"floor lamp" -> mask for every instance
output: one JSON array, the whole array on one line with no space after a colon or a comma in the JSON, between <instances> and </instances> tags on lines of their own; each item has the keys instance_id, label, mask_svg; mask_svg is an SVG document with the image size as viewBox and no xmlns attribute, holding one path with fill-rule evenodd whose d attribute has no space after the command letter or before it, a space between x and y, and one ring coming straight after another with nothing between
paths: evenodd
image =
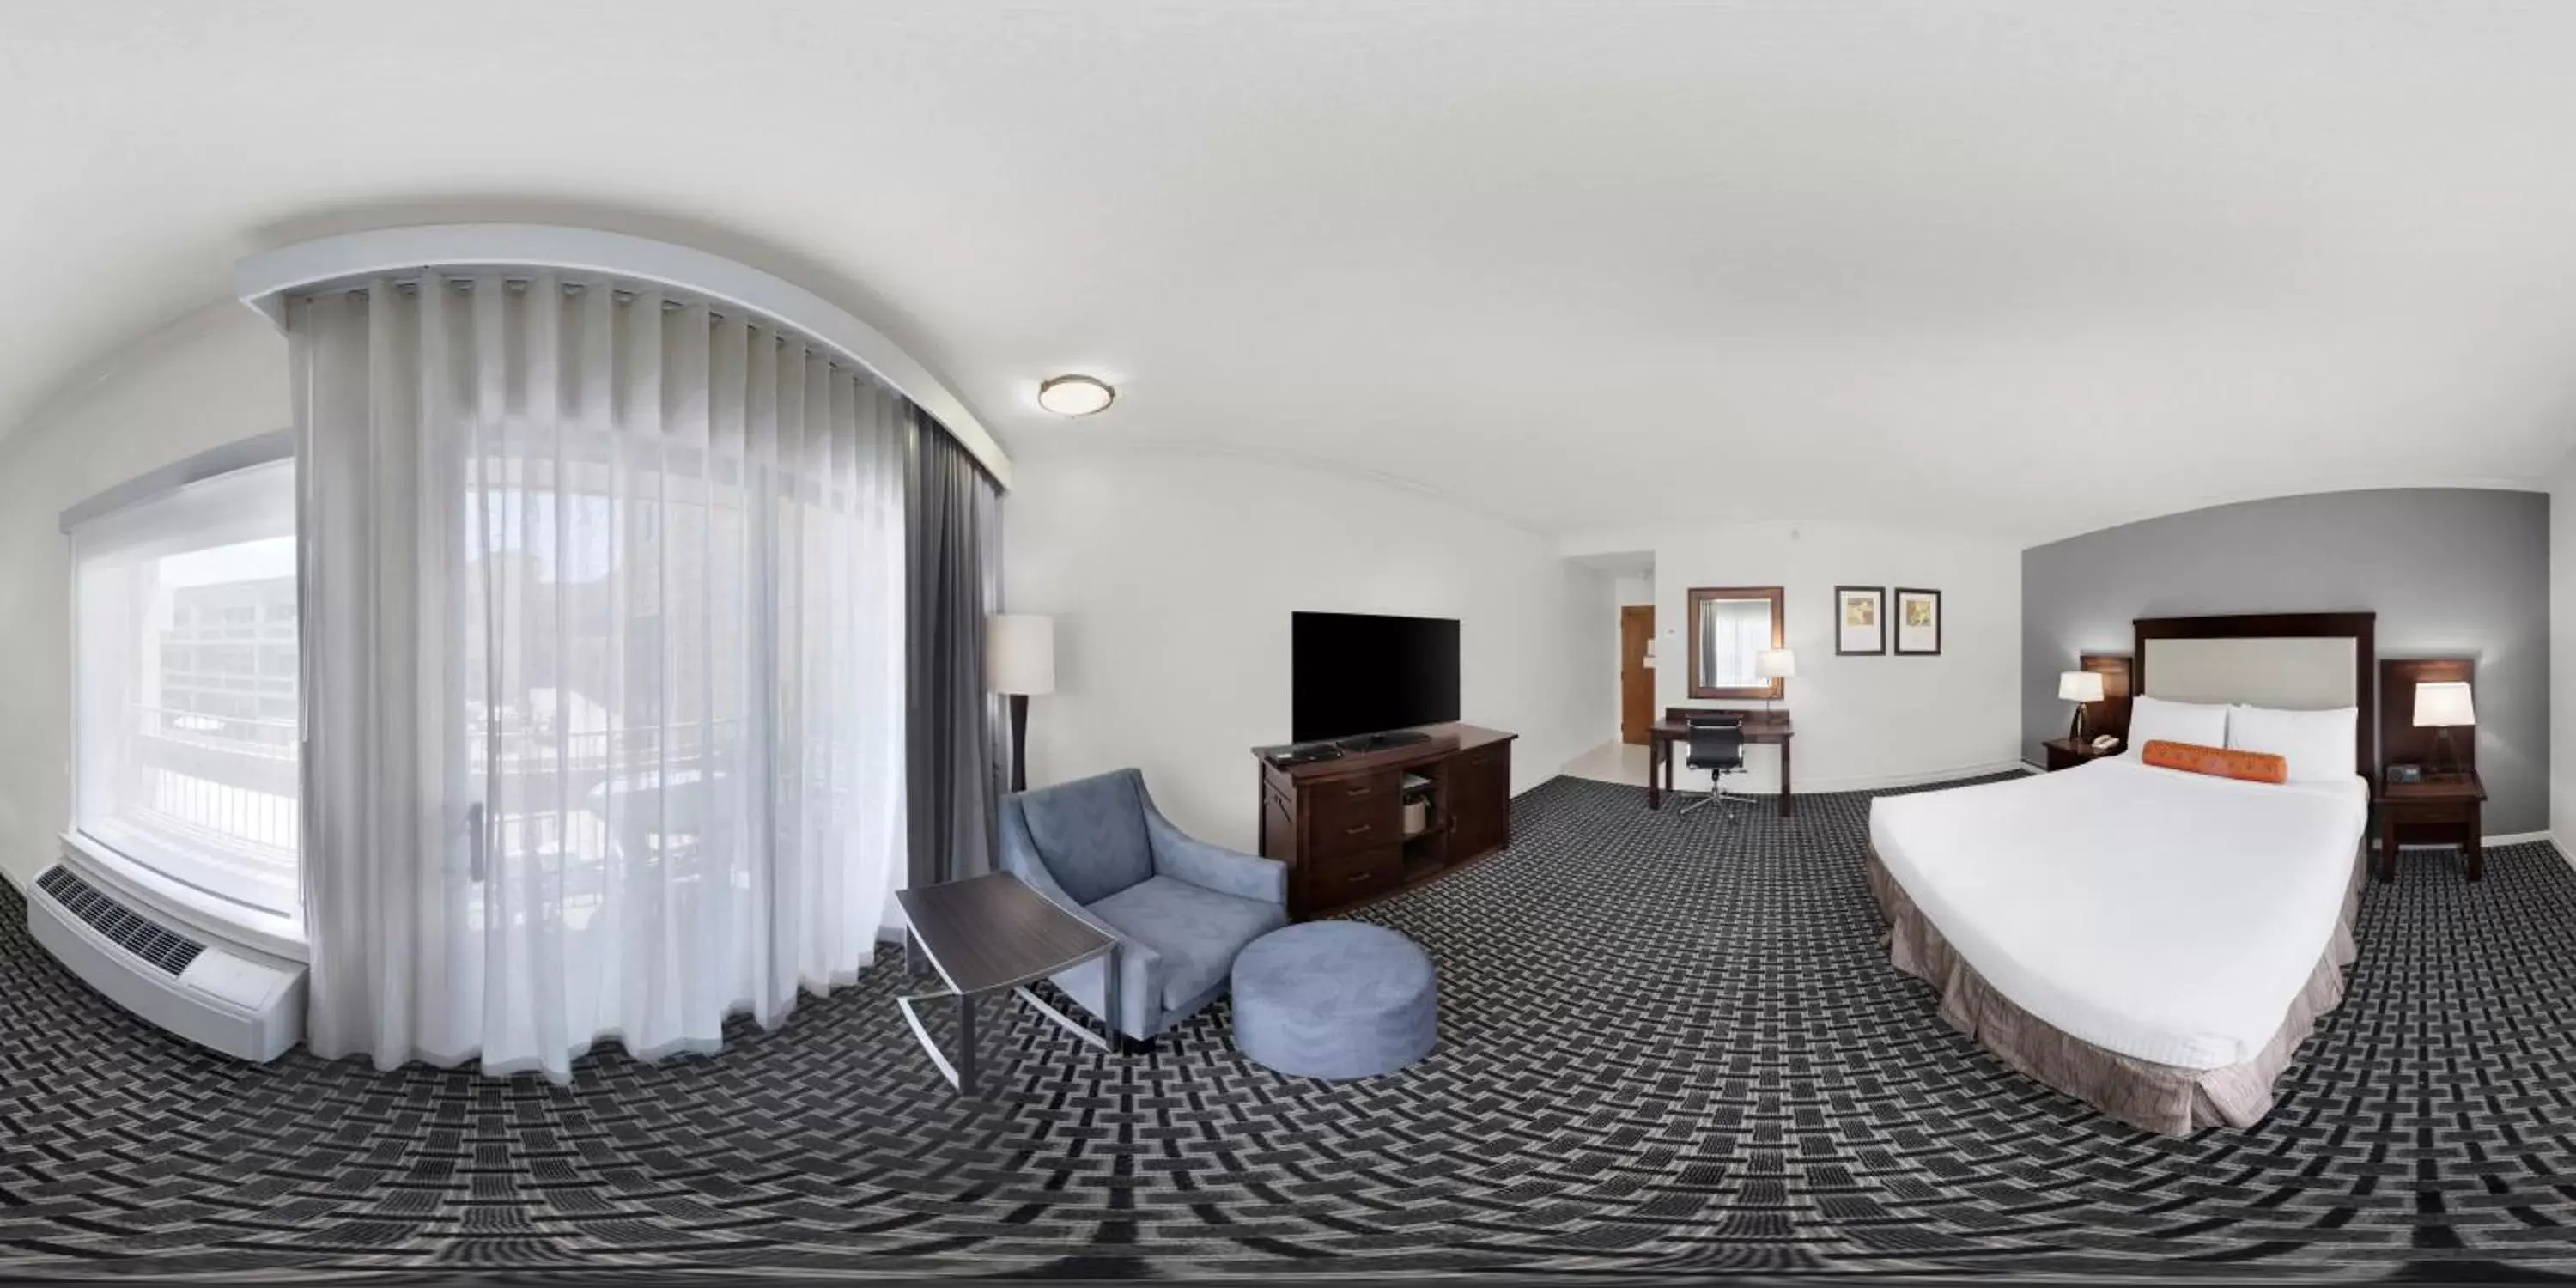
<instances>
[{"instance_id":1,"label":"floor lamp","mask_svg":"<svg viewBox=\"0 0 2576 1288\"><path fill-rule=\"evenodd\" d=\"M1012 747L1009 791L1026 791L1027 714L1029 697L1051 693L1054 686L1054 637L1052 617L1029 614L998 614L988 618L986 648L987 685L990 691L1008 696Z\"/></svg>"}]
</instances>

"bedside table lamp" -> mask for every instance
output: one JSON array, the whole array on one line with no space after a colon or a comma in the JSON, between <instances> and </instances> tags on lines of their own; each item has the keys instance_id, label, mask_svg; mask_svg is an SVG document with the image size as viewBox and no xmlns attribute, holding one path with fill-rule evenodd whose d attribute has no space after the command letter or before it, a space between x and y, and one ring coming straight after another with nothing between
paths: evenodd
<instances>
[{"instance_id":1,"label":"bedside table lamp","mask_svg":"<svg viewBox=\"0 0 2576 1288\"><path fill-rule=\"evenodd\" d=\"M1757 657L1757 675L1761 678L1773 680L1783 680L1796 677L1796 662L1794 651L1786 648L1763 650ZM1772 709L1772 702L1766 698L1766 712Z\"/></svg>"},{"instance_id":2,"label":"bedside table lamp","mask_svg":"<svg viewBox=\"0 0 2576 1288\"><path fill-rule=\"evenodd\" d=\"M2076 704L2068 736L2071 741L2082 742L2086 736L2086 704L2102 701L2104 697L2103 677L2100 673L2089 671L2061 672L2059 688L2059 699Z\"/></svg>"},{"instance_id":3,"label":"bedside table lamp","mask_svg":"<svg viewBox=\"0 0 2576 1288\"><path fill-rule=\"evenodd\" d=\"M987 686L990 691L1009 696L1012 748L1010 791L1026 790L1026 736L1028 697L1052 693L1054 682L1053 623L1051 617L1028 614L999 614L988 617L986 648Z\"/></svg>"},{"instance_id":4,"label":"bedside table lamp","mask_svg":"<svg viewBox=\"0 0 2576 1288\"><path fill-rule=\"evenodd\" d=\"M2413 726L2437 729L2433 758L2427 768L2435 773L2459 773L2461 768L2456 750L2452 744L2450 731L2453 727L2474 726L2475 720L2471 687L2466 681L2421 682L2416 686Z\"/></svg>"}]
</instances>

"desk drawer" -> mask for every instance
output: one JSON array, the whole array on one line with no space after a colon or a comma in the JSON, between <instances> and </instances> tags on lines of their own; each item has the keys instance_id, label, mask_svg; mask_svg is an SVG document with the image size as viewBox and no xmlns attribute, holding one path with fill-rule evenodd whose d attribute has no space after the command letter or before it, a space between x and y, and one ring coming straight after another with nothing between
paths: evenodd
<instances>
[{"instance_id":1,"label":"desk drawer","mask_svg":"<svg viewBox=\"0 0 2576 1288\"><path fill-rule=\"evenodd\" d=\"M1307 867L1305 903L1312 908L1332 908L1394 888L1402 879L1402 844L1398 843L1373 847L1313 860Z\"/></svg>"},{"instance_id":2,"label":"desk drawer","mask_svg":"<svg viewBox=\"0 0 2576 1288\"><path fill-rule=\"evenodd\" d=\"M1345 854L1402 841L1401 770L1386 770L1320 783L1306 790L1309 857Z\"/></svg>"}]
</instances>

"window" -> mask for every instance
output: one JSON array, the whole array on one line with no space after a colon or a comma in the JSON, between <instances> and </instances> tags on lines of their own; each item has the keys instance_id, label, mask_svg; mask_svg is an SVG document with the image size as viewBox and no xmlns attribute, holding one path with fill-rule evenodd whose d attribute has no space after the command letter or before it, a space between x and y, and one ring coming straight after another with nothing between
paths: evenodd
<instances>
[{"instance_id":1,"label":"window","mask_svg":"<svg viewBox=\"0 0 2576 1288\"><path fill-rule=\"evenodd\" d=\"M285 460L209 478L91 520L74 529L78 770L74 827L90 841L167 877L224 899L290 917L299 909L300 741L294 466Z\"/></svg>"}]
</instances>

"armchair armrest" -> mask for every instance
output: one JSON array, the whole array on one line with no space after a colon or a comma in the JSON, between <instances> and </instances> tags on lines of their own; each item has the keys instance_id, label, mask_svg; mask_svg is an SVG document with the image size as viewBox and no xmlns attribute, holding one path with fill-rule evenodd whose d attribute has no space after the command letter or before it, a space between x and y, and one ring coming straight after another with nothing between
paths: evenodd
<instances>
[{"instance_id":1,"label":"armchair armrest","mask_svg":"<svg viewBox=\"0 0 2576 1288\"><path fill-rule=\"evenodd\" d=\"M1147 832L1157 873L1220 893L1282 906L1286 904L1286 865L1279 861L1243 854L1191 838L1164 818L1150 800L1144 802Z\"/></svg>"}]
</instances>

